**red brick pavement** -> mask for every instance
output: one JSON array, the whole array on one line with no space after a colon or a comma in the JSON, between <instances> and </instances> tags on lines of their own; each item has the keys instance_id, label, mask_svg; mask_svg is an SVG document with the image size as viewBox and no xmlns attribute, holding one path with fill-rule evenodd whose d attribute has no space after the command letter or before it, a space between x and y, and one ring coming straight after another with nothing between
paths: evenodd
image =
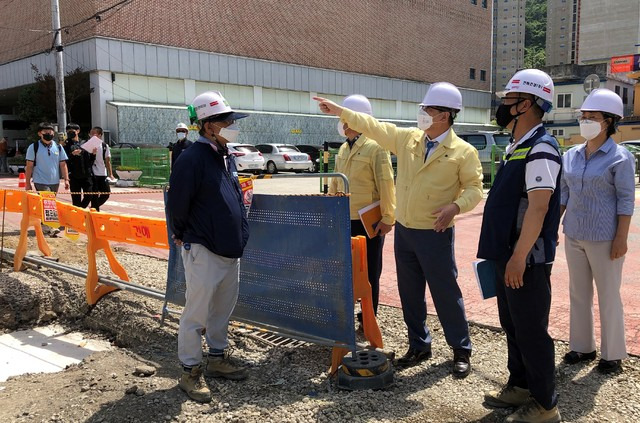
<instances>
[{"instance_id":1,"label":"red brick pavement","mask_svg":"<svg viewBox=\"0 0 640 423\"><path fill-rule=\"evenodd\" d=\"M472 212L459 216L457 220L455 237L456 257L459 274L458 281L462 291L468 318L475 323L499 327L496 299L482 300L472 267L472 263L475 259L484 205L484 201ZM633 219L628 243L629 247L624 267L623 284L621 289L625 312L626 335L629 352L636 355L640 355L640 216L637 212ZM562 239L552 271L552 300L550 316L550 333L554 339L568 340L569 332L569 277ZM381 282L380 303L400 307L400 301L398 296L393 249L393 234L389 234L385 242L383 271ZM596 329L598 340L600 332L596 295L594 308ZM429 294L427 294L429 314L434 314L435 310ZM636 196L636 209L640 209L640 191Z\"/></svg>"},{"instance_id":2,"label":"red brick pavement","mask_svg":"<svg viewBox=\"0 0 640 423\"><path fill-rule=\"evenodd\" d=\"M471 212L458 217L456 227L456 256L459 273L459 283L462 291L469 320L481 324L499 327L495 298L483 300L480 295L472 268L472 263L475 259L484 201ZM629 248L624 267L623 284L621 289L625 312L626 334L629 352L635 355L640 355L640 212L633 216L629 239ZM563 245L561 242L552 273L552 284L553 294L550 317L550 333L555 339L568 340L569 328L569 306L568 273ZM103 207L104 211L128 214L135 214L153 217L164 217L162 196L159 192L151 194L143 194L113 195ZM400 301L398 296L395 263L393 251L393 233L389 233L385 243L383 273L381 278L380 303L400 308ZM138 253L166 259L169 251L122 244L116 246ZM20 216L9 212L5 217L5 227L9 229L19 229ZM0 187L17 188L17 179L0 179ZM427 292L429 319L433 319L435 310L429 294ZM594 310L597 336L599 337L599 322L596 296ZM636 192L636 209L640 209L640 187ZM70 200L68 196L63 195L59 198Z\"/></svg>"}]
</instances>

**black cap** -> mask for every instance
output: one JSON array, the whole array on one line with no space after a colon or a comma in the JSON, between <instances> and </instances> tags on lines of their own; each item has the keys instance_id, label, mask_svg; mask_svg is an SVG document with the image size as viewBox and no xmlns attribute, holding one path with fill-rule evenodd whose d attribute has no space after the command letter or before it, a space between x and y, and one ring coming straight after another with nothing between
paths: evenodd
<instances>
[{"instance_id":1,"label":"black cap","mask_svg":"<svg viewBox=\"0 0 640 423\"><path fill-rule=\"evenodd\" d=\"M54 126L50 123L46 122L40 122L38 126L38 131L39 131L46 129L55 130Z\"/></svg>"}]
</instances>

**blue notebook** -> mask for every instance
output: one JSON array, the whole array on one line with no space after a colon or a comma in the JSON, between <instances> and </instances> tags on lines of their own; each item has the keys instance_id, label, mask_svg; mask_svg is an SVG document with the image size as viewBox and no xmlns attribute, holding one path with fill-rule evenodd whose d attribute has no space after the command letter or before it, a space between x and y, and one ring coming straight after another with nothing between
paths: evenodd
<instances>
[{"instance_id":1,"label":"blue notebook","mask_svg":"<svg viewBox=\"0 0 640 423\"><path fill-rule=\"evenodd\" d=\"M473 267L480 291L483 299L491 298L496 296L496 269L495 262L491 260L478 260L473 262Z\"/></svg>"}]
</instances>

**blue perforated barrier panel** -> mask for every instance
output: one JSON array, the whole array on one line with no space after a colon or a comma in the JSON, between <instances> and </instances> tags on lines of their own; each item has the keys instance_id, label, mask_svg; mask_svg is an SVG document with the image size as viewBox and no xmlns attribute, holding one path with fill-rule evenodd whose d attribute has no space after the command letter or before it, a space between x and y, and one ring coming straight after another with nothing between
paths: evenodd
<instances>
[{"instance_id":1,"label":"blue perforated barrier panel","mask_svg":"<svg viewBox=\"0 0 640 423\"><path fill-rule=\"evenodd\" d=\"M281 333L325 344L355 347L350 228L348 197L254 195L249 217L250 238L240 263L240 289L238 302L231 318L276 330ZM171 243L167 289L166 297L169 302L184 305L184 271L178 249Z\"/></svg>"}]
</instances>

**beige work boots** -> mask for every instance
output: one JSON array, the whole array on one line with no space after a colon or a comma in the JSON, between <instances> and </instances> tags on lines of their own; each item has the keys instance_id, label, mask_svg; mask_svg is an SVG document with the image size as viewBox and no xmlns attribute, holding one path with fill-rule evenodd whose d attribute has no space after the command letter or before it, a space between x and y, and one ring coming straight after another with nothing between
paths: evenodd
<instances>
[{"instance_id":1,"label":"beige work boots","mask_svg":"<svg viewBox=\"0 0 640 423\"><path fill-rule=\"evenodd\" d=\"M214 377L223 378L231 380L244 380L248 377L247 369L233 362L226 352L223 356L215 356L209 355L207 358L207 365L205 371L205 375L208 377Z\"/></svg>"},{"instance_id":2,"label":"beige work boots","mask_svg":"<svg viewBox=\"0 0 640 423\"><path fill-rule=\"evenodd\" d=\"M551 410L547 410L540 405L535 399L531 398L529 402L521 407L514 413L508 416L505 421L509 423L556 423L561 422L561 417L556 405Z\"/></svg>"},{"instance_id":3,"label":"beige work boots","mask_svg":"<svg viewBox=\"0 0 640 423\"><path fill-rule=\"evenodd\" d=\"M189 372L184 368L179 381L179 386L193 401L204 403L211 402L212 399L210 391L203 376L203 371L201 366L194 366Z\"/></svg>"},{"instance_id":4,"label":"beige work boots","mask_svg":"<svg viewBox=\"0 0 640 423\"><path fill-rule=\"evenodd\" d=\"M486 392L484 398L487 405L500 408L519 407L527 403L530 398L530 392L529 390L510 385L505 385L501 390Z\"/></svg>"}]
</instances>

